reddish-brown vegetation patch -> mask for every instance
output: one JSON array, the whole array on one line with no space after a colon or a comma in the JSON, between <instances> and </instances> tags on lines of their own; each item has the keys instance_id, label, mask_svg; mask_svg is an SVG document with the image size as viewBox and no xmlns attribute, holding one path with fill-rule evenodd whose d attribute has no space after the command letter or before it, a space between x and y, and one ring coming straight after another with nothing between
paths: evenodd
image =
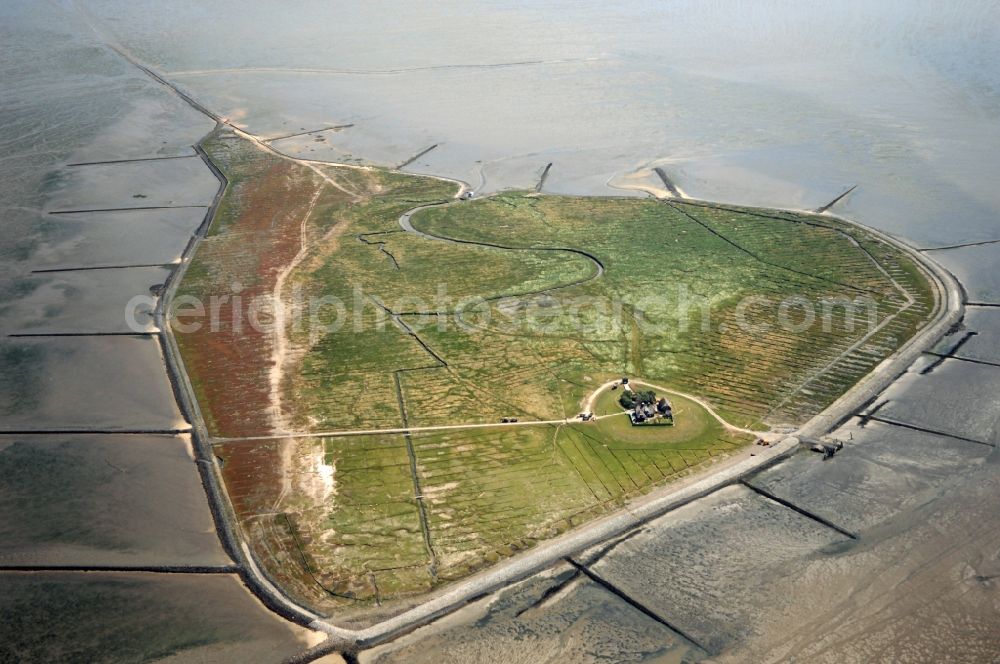
<instances>
[{"instance_id":1,"label":"reddish-brown vegetation patch","mask_svg":"<svg viewBox=\"0 0 1000 664\"><path fill-rule=\"evenodd\" d=\"M251 309L250 304L272 295L279 272L289 265L301 246L301 224L322 181L309 169L270 155L256 155L251 173L233 181L208 236L199 247L197 263L188 271L181 294L196 297L206 311L197 330L185 332L175 327L175 332L211 432L223 436L261 435L271 431L271 389L269 374L272 365L273 335L268 325L271 316L268 308ZM224 171L231 172L248 159L242 152L256 149L243 142L222 147L209 145L212 158L218 160ZM323 197L343 197L344 193L328 187ZM265 325L253 325L255 319Z\"/></svg>"},{"instance_id":2,"label":"reddish-brown vegetation patch","mask_svg":"<svg viewBox=\"0 0 1000 664\"><path fill-rule=\"evenodd\" d=\"M241 521L272 510L281 492L282 487L280 442L274 441L264 442L241 442L216 446L215 453L222 462L223 477L236 515Z\"/></svg>"}]
</instances>

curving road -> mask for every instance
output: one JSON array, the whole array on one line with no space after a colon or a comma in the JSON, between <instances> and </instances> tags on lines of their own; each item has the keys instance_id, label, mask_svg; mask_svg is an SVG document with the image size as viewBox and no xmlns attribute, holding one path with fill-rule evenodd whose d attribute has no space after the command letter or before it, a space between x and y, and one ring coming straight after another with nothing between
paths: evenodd
<instances>
[{"instance_id":1,"label":"curving road","mask_svg":"<svg viewBox=\"0 0 1000 664\"><path fill-rule=\"evenodd\" d=\"M640 379L630 378L630 385L640 385L649 387L659 392L681 397L695 402L704 409L728 431L770 438L774 436L784 437L788 434L775 434L771 432L760 432L735 426L724 419L705 401L697 396L644 381ZM594 401L599 394L619 381L610 381L596 388L583 403L583 411L592 413Z\"/></svg>"},{"instance_id":2,"label":"curving road","mask_svg":"<svg viewBox=\"0 0 1000 664\"><path fill-rule=\"evenodd\" d=\"M494 428L571 424L580 422L579 418L567 418L548 420L530 420L506 423L475 423L413 427L401 427L374 429L336 430L313 432L285 432L258 436L236 437L214 437L209 440L214 444L290 439L340 437L385 434L398 434L469 429ZM709 404L699 397L637 379L630 379L633 384L646 386L661 392L685 398L694 402L703 408L728 431L763 437L769 439L782 438L788 435L769 432L762 432L738 427L728 422L712 408ZM617 381L608 381L595 389L582 403L582 412L592 412L594 402L599 394L612 386ZM596 416L592 420L599 420L626 415L622 412Z\"/></svg>"}]
</instances>

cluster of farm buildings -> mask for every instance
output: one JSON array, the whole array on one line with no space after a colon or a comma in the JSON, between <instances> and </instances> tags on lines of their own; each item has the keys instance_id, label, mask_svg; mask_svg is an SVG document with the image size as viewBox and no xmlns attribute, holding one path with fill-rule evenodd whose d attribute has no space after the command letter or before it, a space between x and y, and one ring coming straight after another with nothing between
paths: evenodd
<instances>
[{"instance_id":1,"label":"cluster of farm buildings","mask_svg":"<svg viewBox=\"0 0 1000 664\"><path fill-rule=\"evenodd\" d=\"M669 420L671 423L673 419L672 407L666 399L661 397L655 404L643 403L636 403L634 409L629 412L629 417L633 425L643 424L658 419Z\"/></svg>"},{"instance_id":2,"label":"cluster of farm buildings","mask_svg":"<svg viewBox=\"0 0 1000 664\"><path fill-rule=\"evenodd\" d=\"M620 402L627 410L632 425L649 424L673 424L673 413L671 403L665 398L661 397L657 399L655 394L651 391L639 393L634 391L629 384L628 377L622 377L621 386L627 393L622 395ZM615 383L611 389L617 389L619 383Z\"/></svg>"}]
</instances>

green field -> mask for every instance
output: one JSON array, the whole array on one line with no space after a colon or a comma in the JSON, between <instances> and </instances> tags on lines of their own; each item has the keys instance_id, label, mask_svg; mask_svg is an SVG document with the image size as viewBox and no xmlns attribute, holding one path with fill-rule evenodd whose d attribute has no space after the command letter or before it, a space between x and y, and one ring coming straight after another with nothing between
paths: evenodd
<instances>
[{"instance_id":1,"label":"green field","mask_svg":"<svg viewBox=\"0 0 1000 664\"><path fill-rule=\"evenodd\" d=\"M276 157L232 135L209 139L204 148L231 181L211 233L194 258L180 292L206 299L239 279L248 293L271 293L287 271L281 297L290 310L318 297L326 303L277 332L236 331L228 318L223 333L179 335L178 341L212 436L267 436L276 429L317 432L437 426L573 418L596 387L624 374L697 396L733 425L757 430L801 424L828 405L914 334L935 308L934 294L921 270L906 254L858 227L822 216L651 198L585 198L510 192L472 201L455 201L456 184L376 169L304 165ZM423 592L590 520L678 476L700 469L753 439L730 433L696 402L666 394L675 407L675 427L631 427L625 414L588 423L550 424L220 444L217 448L234 508L261 564L291 595L323 612L388 611L399 599ZM620 411L610 390L598 396L597 415ZM416 233L403 230L398 219L406 210L429 204L410 218ZM853 328L844 302L867 302ZM279 388L268 381L276 361L280 369ZM287 352L275 356L279 331Z\"/></svg>"}]
</instances>

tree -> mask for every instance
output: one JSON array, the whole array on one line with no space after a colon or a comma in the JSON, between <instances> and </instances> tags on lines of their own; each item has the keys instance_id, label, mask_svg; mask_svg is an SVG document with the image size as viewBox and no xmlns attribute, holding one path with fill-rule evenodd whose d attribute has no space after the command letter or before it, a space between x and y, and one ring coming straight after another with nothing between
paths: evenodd
<instances>
[{"instance_id":1,"label":"tree","mask_svg":"<svg viewBox=\"0 0 1000 664\"><path fill-rule=\"evenodd\" d=\"M634 401L643 404L651 404L655 402L656 397L654 392L650 390L646 391L640 391L634 393Z\"/></svg>"}]
</instances>

